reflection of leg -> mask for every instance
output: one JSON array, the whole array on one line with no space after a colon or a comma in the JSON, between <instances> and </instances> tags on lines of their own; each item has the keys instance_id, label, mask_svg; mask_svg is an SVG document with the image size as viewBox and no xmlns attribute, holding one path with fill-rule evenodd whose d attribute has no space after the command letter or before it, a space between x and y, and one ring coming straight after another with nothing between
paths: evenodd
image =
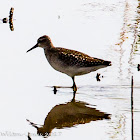
<instances>
[{"instance_id":1,"label":"reflection of leg","mask_svg":"<svg viewBox=\"0 0 140 140\"><path fill-rule=\"evenodd\" d=\"M76 91L73 92L73 97L72 102L75 102L75 97Z\"/></svg>"},{"instance_id":2,"label":"reflection of leg","mask_svg":"<svg viewBox=\"0 0 140 140\"><path fill-rule=\"evenodd\" d=\"M74 77L72 77L73 82L73 86L72 87L74 92L78 91L77 90L77 88L75 82Z\"/></svg>"}]
</instances>

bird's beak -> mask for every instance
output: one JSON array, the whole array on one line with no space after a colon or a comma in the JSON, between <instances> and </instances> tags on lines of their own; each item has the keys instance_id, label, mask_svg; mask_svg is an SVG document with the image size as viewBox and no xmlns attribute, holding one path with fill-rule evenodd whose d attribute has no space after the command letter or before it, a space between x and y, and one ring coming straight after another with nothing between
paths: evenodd
<instances>
[{"instance_id":1,"label":"bird's beak","mask_svg":"<svg viewBox=\"0 0 140 140\"><path fill-rule=\"evenodd\" d=\"M38 47L38 42L34 47L30 48L27 52L28 52Z\"/></svg>"}]
</instances>

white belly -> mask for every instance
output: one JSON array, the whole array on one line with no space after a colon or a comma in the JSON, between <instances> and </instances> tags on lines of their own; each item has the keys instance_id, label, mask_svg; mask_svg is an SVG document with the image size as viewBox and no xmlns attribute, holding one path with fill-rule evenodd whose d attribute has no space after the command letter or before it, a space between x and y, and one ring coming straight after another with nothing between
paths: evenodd
<instances>
[{"instance_id":1,"label":"white belly","mask_svg":"<svg viewBox=\"0 0 140 140\"><path fill-rule=\"evenodd\" d=\"M85 74L90 73L90 72L98 70L98 69L106 67L105 65L96 66L90 67L83 67L69 66L65 66L64 64L57 60L53 60L55 61L49 61L50 65L56 70L60 72L64 73L71 77Z\"/></svg>"}]
</instances>

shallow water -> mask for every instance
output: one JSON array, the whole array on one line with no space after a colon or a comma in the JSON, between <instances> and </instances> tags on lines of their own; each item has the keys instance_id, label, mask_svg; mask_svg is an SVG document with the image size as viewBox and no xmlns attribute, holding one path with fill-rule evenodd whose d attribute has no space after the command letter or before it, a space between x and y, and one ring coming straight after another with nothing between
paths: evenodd
<instances>
[{"instance_id":1,"label":"shallow water","mask_svg":"<svg viewBox=\"0 0 140 140\"><path fill-rule=\"evenodd\" d=\"M1 84L0 101L1 118L0 121L0 139L6 140L27 139L28 132L30 133L32 140L46 139L41 136L38 136L36 128L32 127L26 119L29 119L32 123L43 125L45 119L48 114L56 105L65 104L71 101L73 97L73 93L71 88L59 88L56 94L54 94L52 86L66 86L70 87L73 84L71 78L52 69L46 60L43 50L38 48L28 53L25 52L34 45L39 37L45 34L49 35L52 39L54 45L77 50L98 58L112 61L112 66L97 71L83 76L76 77L76 83L78 87L78 90L75 96L75 100L87 103L87 106L108 114L111 114L111 119L107 119L92 121L88 123L76 125L70 128L58 129L54 128L48 139L79 139L114 140L127 140L131 139L131 76L134 75L134 140L140 140L140 135L139 131L140 127L140 122L138 118L140 117L140 103L139 99L140 83L140 73L137 68L137 65L140 64L140 38L139 34L140 10L140 4L138 0L116 0L112 1L108 0L87 0L67 1L61 0L57 1L55 0L29 1L25 0L19 1L15 0L11 1L6 0L0 3L0 19L9 16L9 11L11 7L14 7L14 18L13 23L14 27L14 31L11 31L8 24L4 24L0 21L0 34L1 38L0 57L1 70L0 75L0 86ZM100 81L96 81L96 74L101 73Z\"/></svg>"}]
</instances>

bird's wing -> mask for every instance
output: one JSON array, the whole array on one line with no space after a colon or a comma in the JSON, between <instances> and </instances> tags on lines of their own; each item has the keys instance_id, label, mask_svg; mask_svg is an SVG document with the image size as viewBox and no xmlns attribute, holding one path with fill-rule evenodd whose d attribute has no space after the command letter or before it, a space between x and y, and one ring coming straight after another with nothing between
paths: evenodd
<instances>
[{"instance_id":1,"label":"bird's wing","mask_svg":"<svg viewBox=\"0 0 140 140\"><path fill-rule=\"evenodd\" d=\"M57 50L59 53L58 52L59 56L59 59L65 63L66 65L73 66L85 67L89 67L101 65L108 65L106 66L110 65L111 62L109 61L104 61L104 60L92 57L89 56L83 53L73 50L71 50L63 48L57 48Z\"/></svg>"}]
</instances>

